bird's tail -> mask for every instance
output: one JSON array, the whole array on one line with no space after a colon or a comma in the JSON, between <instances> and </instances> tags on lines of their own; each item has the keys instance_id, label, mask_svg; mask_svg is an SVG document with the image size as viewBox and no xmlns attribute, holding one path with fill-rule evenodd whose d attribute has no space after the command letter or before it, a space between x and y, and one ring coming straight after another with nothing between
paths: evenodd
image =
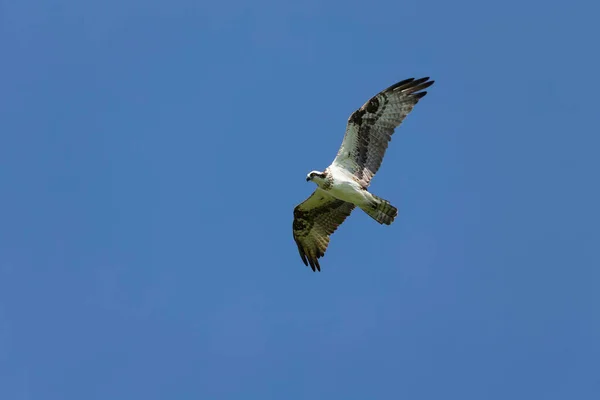
<instances>
[{"instance_id":1,"label":"bird's tail","mask_svg":"<svg viewBox=\"0 0 600 400\"><path fill-rule=\"evenodd\" d=\"M397 208L391 205L389 201L383 199L371 194L372 198L371 202L363 206L359 207L375 220L379 223L389 225L393 222L398 213Z\"/></svg>"}]
</instances>

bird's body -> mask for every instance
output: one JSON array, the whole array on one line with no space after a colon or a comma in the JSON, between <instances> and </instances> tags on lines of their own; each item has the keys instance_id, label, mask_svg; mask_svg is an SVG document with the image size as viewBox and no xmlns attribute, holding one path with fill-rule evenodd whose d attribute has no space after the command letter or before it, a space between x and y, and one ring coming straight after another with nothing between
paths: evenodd
<instances>
[{"instance_id":1,"label":"bird's body","mask_svg":"<svg viewBox=\"0 0 600 400\"><path fill-rule=\"evenodd\" d=\"M353 175L346 170L335 165L332 165L325 171L329 179L322 180L314 178L315 183L322 189L326 190L329 194L338 199L353 203L353 204L358 205L362 204L370 198L370 193L363 188L354 177Z\"/></svg>"},{"instance_id":2,"label":"bird's body","mask_svg":"<svg viewBox=\"0 0 600 400\"><path fill-rule=\"evenodd\" d=\"M363 206L372 198L371 194L360 186L357 182L347 179L348 178L341 173L338 177L334 177L334 181L333 184L329 190L329 193L334 197L341 200L352 203L357 206Z\"/></svg>"},{"instance_id":3,"label":"bird's body","mask_svg":"<svg viewBox=\"0 0 600 400\"><path fill-rule=\"evenodd\" d=\"M311 171L305 180L315 182L318 187L312 195L294 209L293 233L301 257L306 266L310 265L313 271L320 270L318 259L323 256L328 245L330 236L352 211L356 207L360 208L379 223L388 225L392 223L397 215L397 209L386 200L380 198L367 191L372 178L379 168L394 130L427 92L421 91L434 83L426 78L415 80L411 78L393 85L372 98L350 116L342 145L333 163L324 171Z\"/></svg>"}]
</instances>

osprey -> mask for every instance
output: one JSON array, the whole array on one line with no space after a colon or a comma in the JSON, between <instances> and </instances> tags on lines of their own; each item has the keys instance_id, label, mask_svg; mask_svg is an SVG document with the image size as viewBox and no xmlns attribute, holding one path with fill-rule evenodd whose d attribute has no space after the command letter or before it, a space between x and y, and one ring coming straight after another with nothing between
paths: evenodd
<instances>
[{"instance_id":1,"label":"osprey","mask_svg":"<svg viewBox=\"0 0 600 400\"><path fill-rule=\"evenodd\" d=\"M320 270L319 258L323 256L329 243L329 237L357 206L379 223L388 225L392 223L397 215L397 209L387 201L372 194L367 189L371 180L380 166L392 134L419 101L427 92L423 90L435 83L427 77L419 79L410 78L394 84L373 97L349 117L343 141L335 159L332 164L323 171L312 171L306 176L306 181L313 181L318 187L309 198L294 208L293 236L298 248L300 256L306 266L310 265L313 271Z\"/></svg>"}]
</instances>

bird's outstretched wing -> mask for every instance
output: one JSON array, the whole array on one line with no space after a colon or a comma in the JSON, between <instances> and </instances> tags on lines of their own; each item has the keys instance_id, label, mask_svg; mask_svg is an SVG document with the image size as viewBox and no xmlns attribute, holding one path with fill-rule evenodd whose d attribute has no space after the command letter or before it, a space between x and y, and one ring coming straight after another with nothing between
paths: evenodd
<instances>
[{"instance_id":1,"label":"bird's outstretched wing","mask_svg":"<svg viewBox=\"0 0 600 400\"><path fill-rule=\"evenodd\" d=\"M411 111L417 103L427 92L423 90L435 83L426 77L416 80L412 78L396 83L373 97L349 117L345 134L340 150L332 164L345 169L354 175L364 188L368 187L371 179L379 169L389 142L394 131Z\"/></svg>"},{"instance_id":2,"label":"bird's outstretched wing","mask_svg":"<svg viewBox=\"0 0 600 400\"><path fill-rule=\"evenodd\" d=\"M317 187L314 193L294 209L293 234L296 243L302 260L307 267L309 264L313 271L320 270L318 259L324 255L330 240L329 237L337 228L350 214L354 208L354 204L334 198L325 191Z\"/></svg>"}]
</instances>

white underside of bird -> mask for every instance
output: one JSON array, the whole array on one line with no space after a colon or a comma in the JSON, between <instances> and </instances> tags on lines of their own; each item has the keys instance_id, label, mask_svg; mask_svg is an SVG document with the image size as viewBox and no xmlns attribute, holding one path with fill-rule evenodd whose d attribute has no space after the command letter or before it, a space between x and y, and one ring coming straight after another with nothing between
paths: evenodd
<instances>
[{"instance_id":1,"label":"white underside of bird","mask_svg":"<svg viewBox=\"0 0 600 400\"><path fill-rule=\"evenodd\" d=\"M310 180L317 184L318 190L333 198L352 204L360 208L379 223L389 225L392 223L397 215L397 209L387 201L372 194L360 182L353 173L349 171L344 165L335 162L323 172L313 171L307 176L307 180Z\"/></svg>"},{"instance_id":2,"label":"white underside of bird","mask_svg":"<svg viewBox=\"0 0 600 400\"><path fill-rule=\"evenodd\" d=\"M333 165L327 169L333 180L330 188L328 190L326 184L322 183L315 179L320 188L323 189L332 196L336 198L353 204L361 208L369 206L378 200L374 196L359 184L351 173L344 169Z\"/></svg>"}]
</instances>

